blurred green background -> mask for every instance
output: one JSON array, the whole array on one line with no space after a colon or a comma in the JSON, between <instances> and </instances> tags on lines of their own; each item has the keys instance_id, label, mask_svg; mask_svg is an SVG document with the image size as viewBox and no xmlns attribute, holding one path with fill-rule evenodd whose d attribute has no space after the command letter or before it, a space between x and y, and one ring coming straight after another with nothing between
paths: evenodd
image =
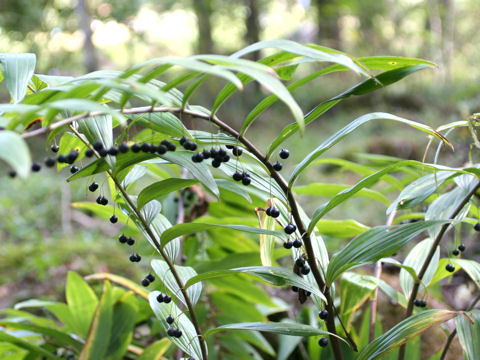
<instances>
[{"instance_id":1,"label":"blurred green background","mask_svg":"<svg viewBox=\"0 0 480 360\"><path fill-rule=\"evenodd\" d=\"M333 47L354 56L390 55L424 58L435 62L439 68L416 73L395 85L369 95L347 99L311 125L303 138L295 136L287 143L293 155L286 164L286 174L313 148L335 131L354 119L368 112L385 111L436 127L447 122L466 119L469 114L479 111L480 94L479 39L478 24L480 5L478 0L238 0L166 0L162 1L132 0L1 0L0 5L0 49L4 52L34 52L37 56L37 73L74 76L100 69L125 69L134 64L154 57L171 56L186 56L196 53L212 53L229 54L259 40L282 38ZM25 182L0 177L0 309L26 297L61 294L67 269L73 269L85 274L97 271L109 271L135 278L141 270L128 266L127 255L114 241L118 228L70 208L70 201L83 201L88 197L85 182L68 185L64 182L65 175L44 171ZM362 128L329 155L356 160L359 153L370 152L421 160L427 143L425 136L401 127L376 122ZM326 76L294 93L304 112L362 80L353 74L344 73ZM279 129L292 121L280 103L265 113L248 134L264 150ZM251 85L223 107L219 115L238 128L249 111L267 93ZM337 214L343 218L354 218L368 225L378 225L385 222L385 208L357 211L367 204L354 201L347 207L339 208ZM328 168L313 167L300 181L328 181L350 184L358 179L347 174L330 173ZM448 165L460 166L467 160L468 138L460 133L453 140L457 147L456 157L448 154ZM210 83L193 101L209 107L221 85ZM44 138L28 142L38 161L44 157ZM0 102L9 102L4 84L0 84ZM306 210L311 210L324 200L316 199L314 204L305 203ZM306 65L305 72L323 65ZM330 251L338 245L329 244Z\"/></svg>"}]
</instances>

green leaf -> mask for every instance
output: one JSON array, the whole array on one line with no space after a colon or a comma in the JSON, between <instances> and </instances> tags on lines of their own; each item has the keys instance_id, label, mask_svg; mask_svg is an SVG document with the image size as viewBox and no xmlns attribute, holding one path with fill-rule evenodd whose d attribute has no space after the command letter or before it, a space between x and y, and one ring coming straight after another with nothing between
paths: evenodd
<instances>
[{"instance_id":1,"label":"green leaf","mask_svg":"<svg viewBox=\"0 0 480 360\"><path fill-rule=\"evenodd\" d=\"M11 344L4 342L0 342L0 358L1 358L5 360L23 360L28 356L29 352L26 350L12 344ZM0 71L0 83L2 79L1 73Z\"/></svg>"},{"instance_id":2,"label":"green leaf","mask_svg":"<svg viewBox=\"0 0 480 360\"><path fill-rule=\"evenodd\" d=\"M260 256L261 262L263 266L270 266L274 265L273 255L275 244L275 236L271 235L261 234L260 237ZM267 216L265 212L262 218L262 222L261 227L270 231L274 231L276 226L276 220L270 216Z\"/></svg>"},{"instance_id":3,"label":"green leaf","mask_svg":"<svg viewBox=\"0 0 480 360\"><path fill-rule=\"evenodd\" d=\"M157 276L172 293L176 297L186 305L187 305L186 301L182 293L176 280L165 261L161 260L152 260L151 265ZM187 283L192 278L197 277L197 272L191 267L176 265L174 265L177 272L183 284ZM193 304L195 305L200 297L202 290L202 283L197 283L192 286L187 288L187 294Z\"/></svg>"},{"instance_id":4,"label":"green leaf","mask_svg":"<svg viewBox=\"0 0 480 360\"><path fill-rule=\"evenodd\" d=\"M188 131L180 120L174 115L170 113L163 113L157 112L155 113L149 113L137 115L127 115L127 117L131 118L134 122L151 129L157 132L176 137L181 137L185 135Z\"/></svg>"},{"instance_id":5,"label":"green leaf","mask_svg":"<svg viewBox=\"0 0 480 360\"><path fill-rule=\"evenodd\" d=\"M353 121L330 137L326 140L318 147L304 158L296 167L290 177L289 182L289 187L292 187L294 182L303 170L317 158L344 138L349 135L361 125L372 120L390 120L406 124L430 135L436 137L449 144L448 140L434 129L429 126L393 115L391 114L378 112L376 113L371 113L360 117Z\"/></svg>"},{"instance_id":6,"label":"green leaf","mask_svg":"<svg viewBox=\"0 0 480 360\"><path fill-rule=\"evenodd\" d=\"M173 178L169 178L164 180L154 183L143 189L138 196L137 201L137 205L140 209L147 203L153 199L157 199L170 193L176 191L180 190L184 188L189 187L200 182L197 180L191 179Z\"/></svg>"},{"instance_id":7,"label":"green leaf","mask_svg":"<svg viewBox=\"0 0 480 360\"><path fill-rule=\"evenodd\" d=\"M175 327L182 331L183 335L179 338L168 336L168 339L190 356L192 356L196 359L202 360L203 359L200 345L194 326L184 311L180 310L176 304L172 302L167 304L163 302L159 303L156 298L161 293L158 291L154 291L149 294L150 306L165 332L170 326L166 321L167 316L172 316L175 320Z\"/></svg>"},{"instance_id":8,"label":"green leaf","mask_svg":"<svg viewBox=\"0 0 480 360\"><path fill-rule=\"evenodd\" d=\"M11 131L3 130L0 133L0 159L8 163L17 173L20 177L25 178L29 175L32 161L28 147L25 141L17 134Z\"/></svg>"},{"instance_id":9,"label":"green leaf","mask_svg":"<svg viewBox=\"0 0 480 360\"><path fill-rule=\"evenodd\" d=\"M355 238L350 242L339 252L333 256L328 267L326 277L326 283L329 287L337 277L347 270L370 263L373 263L384 257L391 256L399 250L409 241L413 238L429 228L429 227L444 223L448 223L450 220L439 221L429 221L412 223L403 225L385 226L380 226L369 229Z\"/></svg>"},{"instance_id":10,"label":"green leaf","mask_svg":"<svg viewBox=\"0 0 480 360\"><path fill-rule=\"evenodd\" d=\"M83 210L94 213L97 216L103 219L107 220L111 217L114 212L114 207L109 205L105 206L90 202L74 202L70 204L74 208ZM115 214L118 218L118 221L133 230L137 230L135 226L132 222L127 215L120 211L116 211Z\"/></svg>"},{"instance_id":11,"label":"green leaf","mask_svg":"<svg viewBox=\"0 0 480 360\"><path fill-rule=\"evenodd\" d=\"M480 358L480 310L474 310L467 313L463 316L459 316L455 317L455 323L459 341L464 351L466 356L466 360L474 360ZM466 318L467 315L469 319Z\"/></svg>"},{"instance_id":12,"label":"green leaf","mask_svg":"<svg viewBox=\"0 0 480 360\"><path fill-rule=\"evenodd\" d=\"M31 353L36 355L41 356L46 359L61 360L61 358L54 355L50 352L32 343L32 341L26 341L19 337L13 336L3 331L0 331L0 343L4 342L15 345L19 347L27 350Z\"/></svg>"},{"instance_id":13,"label":"green leaf","mask_svg":"<svg viewBox=\"0 0 480 360\"><path fill-rule=\"evenodd\" d=\"M173 226L169 229L163 232L161 236L161 243L163 247L170 241L180 236L192 233L203 231L220 227L221 228L225 228L232 229L244 232L256 234L263 234L272 235L285 240L287 239L287 235L283 232L267 230L249 226L241 225L227 225L215 224L193 223L186 223L182 224L178 224Z\"/></svg>"},{"instance_id":14,"label":"green leaf","mask_svg":"<svg viewBox=\"0 0 480 360\"><path fill-rule=\"evenodd\" d=\"M429 328L434 325L445 322L457 315L457 312L442 310L426 310L414 315L413 315L402 321L385 333L366 346L357 356L355 360L368 360L378 358L387 354Z\"/></svg>"},{"instance_id":15,"label":"green leaf","mask_svg":"<svg viewBox=\"0 0 480 360\"><path fill-rule=\"evenodd\" d=\"M411 267L415 273L418 277L418 273L423 266L426 258L433 244L433 239L426 239L415 245L403 262L403 265ZM433 257L427 268L427 269L422 279L418 292L420 293L423 289L429 285L436 271L440 256L440 248L437 246ZM401 287L406 297L409 298L414 285L414 279L406 270L401 268L399 278Z\"/></svg>"},{"instance_id":16,"label":"green leaf","mask_svg":"<svg viewBox=\"0 0 480 360\"><path fill-rule=\"evenodd\" d=\"M117 111L113 110L109 107L90 100L82 99L69 98L53 101L48 103L48 108L53 109L75 112L80 111L84 111L91 112L96 111L105 113L108 115L100 115L105 116L109 115L120 123L120 124L125 125L126 121L125 117Z\"/></svg>"},{"instance_id":17,"label":"green leaf","mask_svg":"<svg viewBox=\"0 0 480 360\"><path fill-rule=\"evenodd\" d=\"M4 78L6 85L14 104L15 104L21 101L25 95L29 82L32 77L35 68L36 58L35 54L29 53L20 53L16 54L10 53L0 53L0 68Z\"/></svg>"},{"instance_id":18,"label":"green leaf","mask_svg":"<svg viewBox=\"0 0 480 360\"><path fill-rule=\"evenodd\" d=\"M98 299L91 287L76 273L70 270L67 277L66 294L66 299L71 315L75 333L83 338L86 338L98 305Z\"/></svg>"},{"instance_id":19,"label":"green leaf","mask_svg":"<svg viewBox=\"0 0 480 360\"><path fill-rule=\"evenodd\" d=\"M461 267L469 276L474 282L479 289L480 287L480 265L477 261L465 259L451 259L451 262Z\"/></svg>"},{"instance_id":20,"label":"green leaf","mask_svg":"<svg viewBox=\"0 0 480 360\"><path fill-rule=\"evenodd\" d=\"M355 220L351 219L345 220L330 220L322 219L317 223L316 228L320 234L334 237L339 238L350 238L356 236L369 229L370 227L360 223Z\"/></svg>"},{"instance_id":21,"label":"green leaf","mask_svg":"<svg viewBox=\"0 0 480 360\"><path fill-rule=\"evenodd\" d=\"M107 351L112 333L112 329L113 317L113 308L112 289L109 281L104 282L103 292L94 315L83 349L79 356L79 360L88 360L103 359Z\"/></svg>"},{"instance_id":22,"label":"green leaf","mask_svg":"<svg viewBox=\"0 0 480 360\"><path fill-rule=\"evenodd\" d=\"M239 273L248 273L259 277L271 284L277 286L282 286L286 285L295 286L311 292L313 294L317 295L324 301L326 301L324 296L319 289L305 281L304 279L291 271L281 267L261 266L249 266L251 267L232 268L232 269L212 271L200 274L190 279L185 285L186 289L200 281L233 275Z\"/></svg>"},{"instance_id":23,"label":"green leaf","mask_svg":"<svg viewBox=\"0 0 480 360\"><path fill-rule=\"evenodd\" d=\"M339 336L317 328L308 325L296 323L284 322L274 323L276 322L247 322L243 323L229 324L208 330L204 334L205 338L217 332L228 330L251 330L281 334L293 336L303 336L305 337L319 335L327 335L334 336L343 341L347 342Z\"/></svg>"},{"instance_id":24,"label":"green leaf","mask_svg":"<svg viewBox=\"0 0 480 360\"><path fill-rule=\"evenodd\" d=\"M306 185L293 188L293 192L300 194L314 196L333 196L351 187L348 185L337 184L321 183L313 183ZM376 191L369 189L362 189L352 197L364 197L379 201L385 204L390 204L389 200L382 194Z\"/></svg>"},{"instance_id":25,"label":"green leaf","mask_svg":"<svg viewBox=\"0 0 480 360\"><path fill-rule=\"evenodd\" d=\"M377 287L377 283L376 278L368 275L361 275L351 272L347 272L342 275L340 287L340 296L341 300L340 315L346 327L347 331L349 331L351 327L351 321L353 316L370 296Z\"/></svg>"},{"instance_id":26,"label":"green leaf","mask_svg":"<svg viewBox=\"0 0 480 360\"><path fill-rule=\"evenodd\" d=\"M159 360L163 359L161 357L165 354L169 347L170 347L171 343L169 339L163 338L163 339L156 341L152 344L145 348L141 355L136 359L139 360Z\"/></svg>"}]
</instances>

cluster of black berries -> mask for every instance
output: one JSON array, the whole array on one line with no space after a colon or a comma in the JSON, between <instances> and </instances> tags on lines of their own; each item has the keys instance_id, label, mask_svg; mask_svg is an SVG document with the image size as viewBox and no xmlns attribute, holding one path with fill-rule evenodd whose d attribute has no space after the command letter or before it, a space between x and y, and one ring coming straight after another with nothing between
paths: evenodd
<instances>
[{"instance_id":1,"label":"cluster of black berries","mask_svg":"<svg viewBox=\"0 0 480 360\"><path fill-rule=\"evenodd\" d=\"M465 251L466 248L464 244L460 244L456 250L455 248L452 252L452 253L454 256L458 256L460 253L461 252Z\"/></svg>"},{"instance_id":2,"label":"cluster of black berries","mask_svg":"<svg viewBox=\"0 0 480 360\"><path fill-rule=\"evenodd\" d=\"M209 150L205 150L196 153L192 155L192 161L198 163L199 163L206 159L212 158L212 167L216 168L220 167L221 163L225 163L230 161L230 157L224 148L220 148L218 149L212 148Z\"/></svg>"},{"instance_id":3,"label":"cluster of black berries","mask_svg":"<svg viewBox=\"0 0 480 360\"><path fill-rule=\"evenodd\" d=\"M251 181L251 178L249 173L245 171L242 173L238 171L237 171L232 175L233 180L237 181L241 181L243 185L247 186L250 185Z\"/></svg>"},{"instance_id":4,"label":"cluster of black berries","mask_svg":"<svg viewBox=\"0 0 480 360\"><path fill-rule=\"evenodd\" d=\"M289 156L290 155L288 150L286 149L282 149L279 153L280 158L283 159L287 159ZM279 171L281 171L283 167L282 163L278 161L276 161L273 165L274 170Z\"/></svg>"},{"instance_id":5,"label":"cluster of black berries","mask_svg":"<svg viewBox=\"0 0 480 360\"><path fill-rule=\"evenodd\" d=\"M427 306L427 302L424 300L419 299L415 299L413 302L414 305L418 307L425 307Z\"/></svg>"},{"instance_id":6,"label":"cluster of black berries","mask_svg":"<svg viewBox=\"0 0 480 360\"><path fill-rule=\"evenodd\" d=\"M141 260L141 256L137 253L133 253L135 254L130 255L129 260L132 262L140 262Z\"/></svg>"},{"instance_id":7,"label":"cluster of black berries","mask_svg":"<svg viewBox=\"0 0 480 360\"><path fill-rule=\"evenodd\" d=\"M301 290L296 286L291 286L291 290L294 292L298 292ZM306 291L306 296L311 296L311 292L310 291Z\"/></svg>"},{"instance_id":8,"label":"cluster of black berries","mask_svg":"<svg viewBox=\"0 0 480 360\"><path fill-rule=\"evenodd\" d=\"M104 206L108 204L108 199L105 197L101 195L97 197L96 202L97 204L102 205Z\"/></svg>"},{"instance_id":9,"label":"cluster of black berries","mask_svg":"<svg viewBox=\"0 0 480 360\"><path fill-rule=\"evenodd\" d=\"M182 336L182 332L180 329L172 327L169 327L167 331L167 334L172 337L176 337L179 338ZM169 315L165 320L169 325L173 324L174 320L174 318L173 317Z\"/></svg>"},{"instance_id":10,"label":"cluster of black berries","mask_svg":"<svg viewBox=\"0 0 480 360\"><path fill-rule=\"evenodd\" d=\"M170 303L172 299L170 295L160 293L156 298L159 303Z\"/></svg>"},{"instance_id":11,"label":"cluster of black berries","mask_svg":"<svg viewBox=\"0 0 480 360\"><path fill-rule=\"evenodd\" d=\"M181 144L184 148L185 149L190 151L194 151L197 149L198 145L194 142L189 140L185 137L184 136L179 140L180 146Z\"/></svg>"},{"instance_id":12,"label":"cluster of black berries","mask_svg":"<svg viewBox=\"0 0 480 360\"><path fill-rule=\"evenodd\" d=\"M149 275L148 273L144 279L142 279L141 284L145 287L149 286L150 284L151 283L155 281L155 276L153 274L149 273Z\"/></svg>"},{"instance_id":13,"label":"cluster of black berries","mask_svg":"<svg viewBox=\"0 0 480 360\"><path fill-rule=\"evenodd\" d=\"M124 244L125 243L130 246L134 245L135 241L132 237L128 237L123 234L121 235L120 235L118 239L120 243Z\"/></svg>"},{"instance_id":14,"label":"cluster of black berries","mask_svg":"<svg viewBox=\"0 0 480 360\"><path fill-rule=\"evenodd\" d=\"M266 215L271 217L276 218L280 215L280 210L274 207L270 207L269 205L265 211Z\"/></svg>"},{"instance_id":15,"label":"cluster of black berries","mask_svg":"<svg viewBox=\"0 0 480 360\"><path fill-rule=\"evenodd\" d=\"M306 260L306 256L305 254L301 254L303 255L296 259L295 264L299 269L302 275L308 275L310 272L310 268L307 263Z\"/></svg>"},{"instance_id":16,"label":"cluster of black berries","mask_svg":"<svg viewBox=\"0 0 480 360\"><path fill-rule=\"evenodd\" d=\"M302 241L298 239L293 240L295 241L288 240L287 242L284 242L283 247L286 249L291 249L292 247L296 248L300 248L302 245Z\"/></svg>"}]
</instances>

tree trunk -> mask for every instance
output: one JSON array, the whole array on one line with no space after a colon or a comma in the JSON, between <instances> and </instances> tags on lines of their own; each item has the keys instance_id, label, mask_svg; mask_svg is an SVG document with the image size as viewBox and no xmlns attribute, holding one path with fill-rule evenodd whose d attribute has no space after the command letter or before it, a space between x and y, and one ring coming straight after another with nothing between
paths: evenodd
<instances>
[{"instance_id":1,"label":"tree trunk","mask_svg":"<svg viewBox=\"0 0 480 360\"><path fill-rule=\"evenodd\" d=\"M87 0L79 0L75 9L78 19L81 31L83 32L85 37L84 44L84 65L88 72L94 71L98 69L98 63L96 54L96 50L93 44L92 39L92 32L90 26L91 19L88 11Z\"/></svg>"},{"instance_id":2,"label":"tree trunk","mask_svg":"<svg viewBox=\"0 0 480 360\"><path fill-rule=\"evenodd\" d=\"M210 17L212 12L211 4L211 0L193 0L193 8L197 18L198 35L197 46L197 52L201 54L214 53L214 46L212 36L212 26Z\"/></svg>"},{"instance_id":3,"label":"tree trunk","mask_svg":"<svg viewBox=\"0 0 480 360\"><path fill-rule=\"evenodd\" d=\"M249 10L247 15L246 22L246 26L245 41L247 45L249 45L260 41L260 30L261 32L259 17L259 12L260 14L258 0L245 0L246 4ZM260 52L256 52L251 54L250 58L255 61L258 61L260 58Z\"/></svg>"}]
</instances>

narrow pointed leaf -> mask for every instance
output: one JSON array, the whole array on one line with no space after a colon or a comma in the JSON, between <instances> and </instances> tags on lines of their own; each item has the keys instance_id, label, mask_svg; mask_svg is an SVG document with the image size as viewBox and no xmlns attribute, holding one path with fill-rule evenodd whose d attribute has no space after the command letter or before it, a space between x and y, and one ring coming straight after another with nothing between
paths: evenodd
<instances>
[{"instance_id":1,"label":"narrow pointed leaf","mask_svg":"<svg viewBox=\"0 0 480 360\"><path fill-rule=\"evenodd\" d=\"M316 229L320 234L334 237L339 238L350 238L356 236L369 229L370 227L360 223L355 220L351 219L347 220L330 220L322 219L316 224Z\"/></svg>"},{"instance_id":2,"label":"narrow pointed leaf","mask_svg":"<svg viewBox=\"0 0 480 360\"><path fill-rule=\"evenodd\" d=\"M351 187L348 185L339 184L317 183L313 183L303 186L293 187L293 192L304 195L317 196L333 196ZM370 189L362 189L352 197L364 197L379 201L385 204L390 204L389 200L381 193Z\"/></svg>"},{"instance_id":3,"label":"narrow pointed leaf","mask_svg":"<svg viewBox=\"0 0 480 360\"><path fill-rule=\"evenodd\" d=\"M49 351L46 350L41 347L34 344L30 341L23 340L22 338L11 335L3 331L0 331L0 343L6 343L13 344L19 347L29 351L31 354L35 354L45 359L61 360L61 358L54 355Z\"/></svg>"},{"instance_id":4,"label":"narrow pointed leaf","mask_svg":"<svg viewBox=\"0 0 480 360\"><path fill-rule=\"evenodd\" d=\"M137 201L138 208L142 208L145 204L154 199L157 199L172 192L180 190L198 183L200 181L192 179L173 178L170 178L154 183L143 189L138 196Z\"/></svg>"}]
</instances>

